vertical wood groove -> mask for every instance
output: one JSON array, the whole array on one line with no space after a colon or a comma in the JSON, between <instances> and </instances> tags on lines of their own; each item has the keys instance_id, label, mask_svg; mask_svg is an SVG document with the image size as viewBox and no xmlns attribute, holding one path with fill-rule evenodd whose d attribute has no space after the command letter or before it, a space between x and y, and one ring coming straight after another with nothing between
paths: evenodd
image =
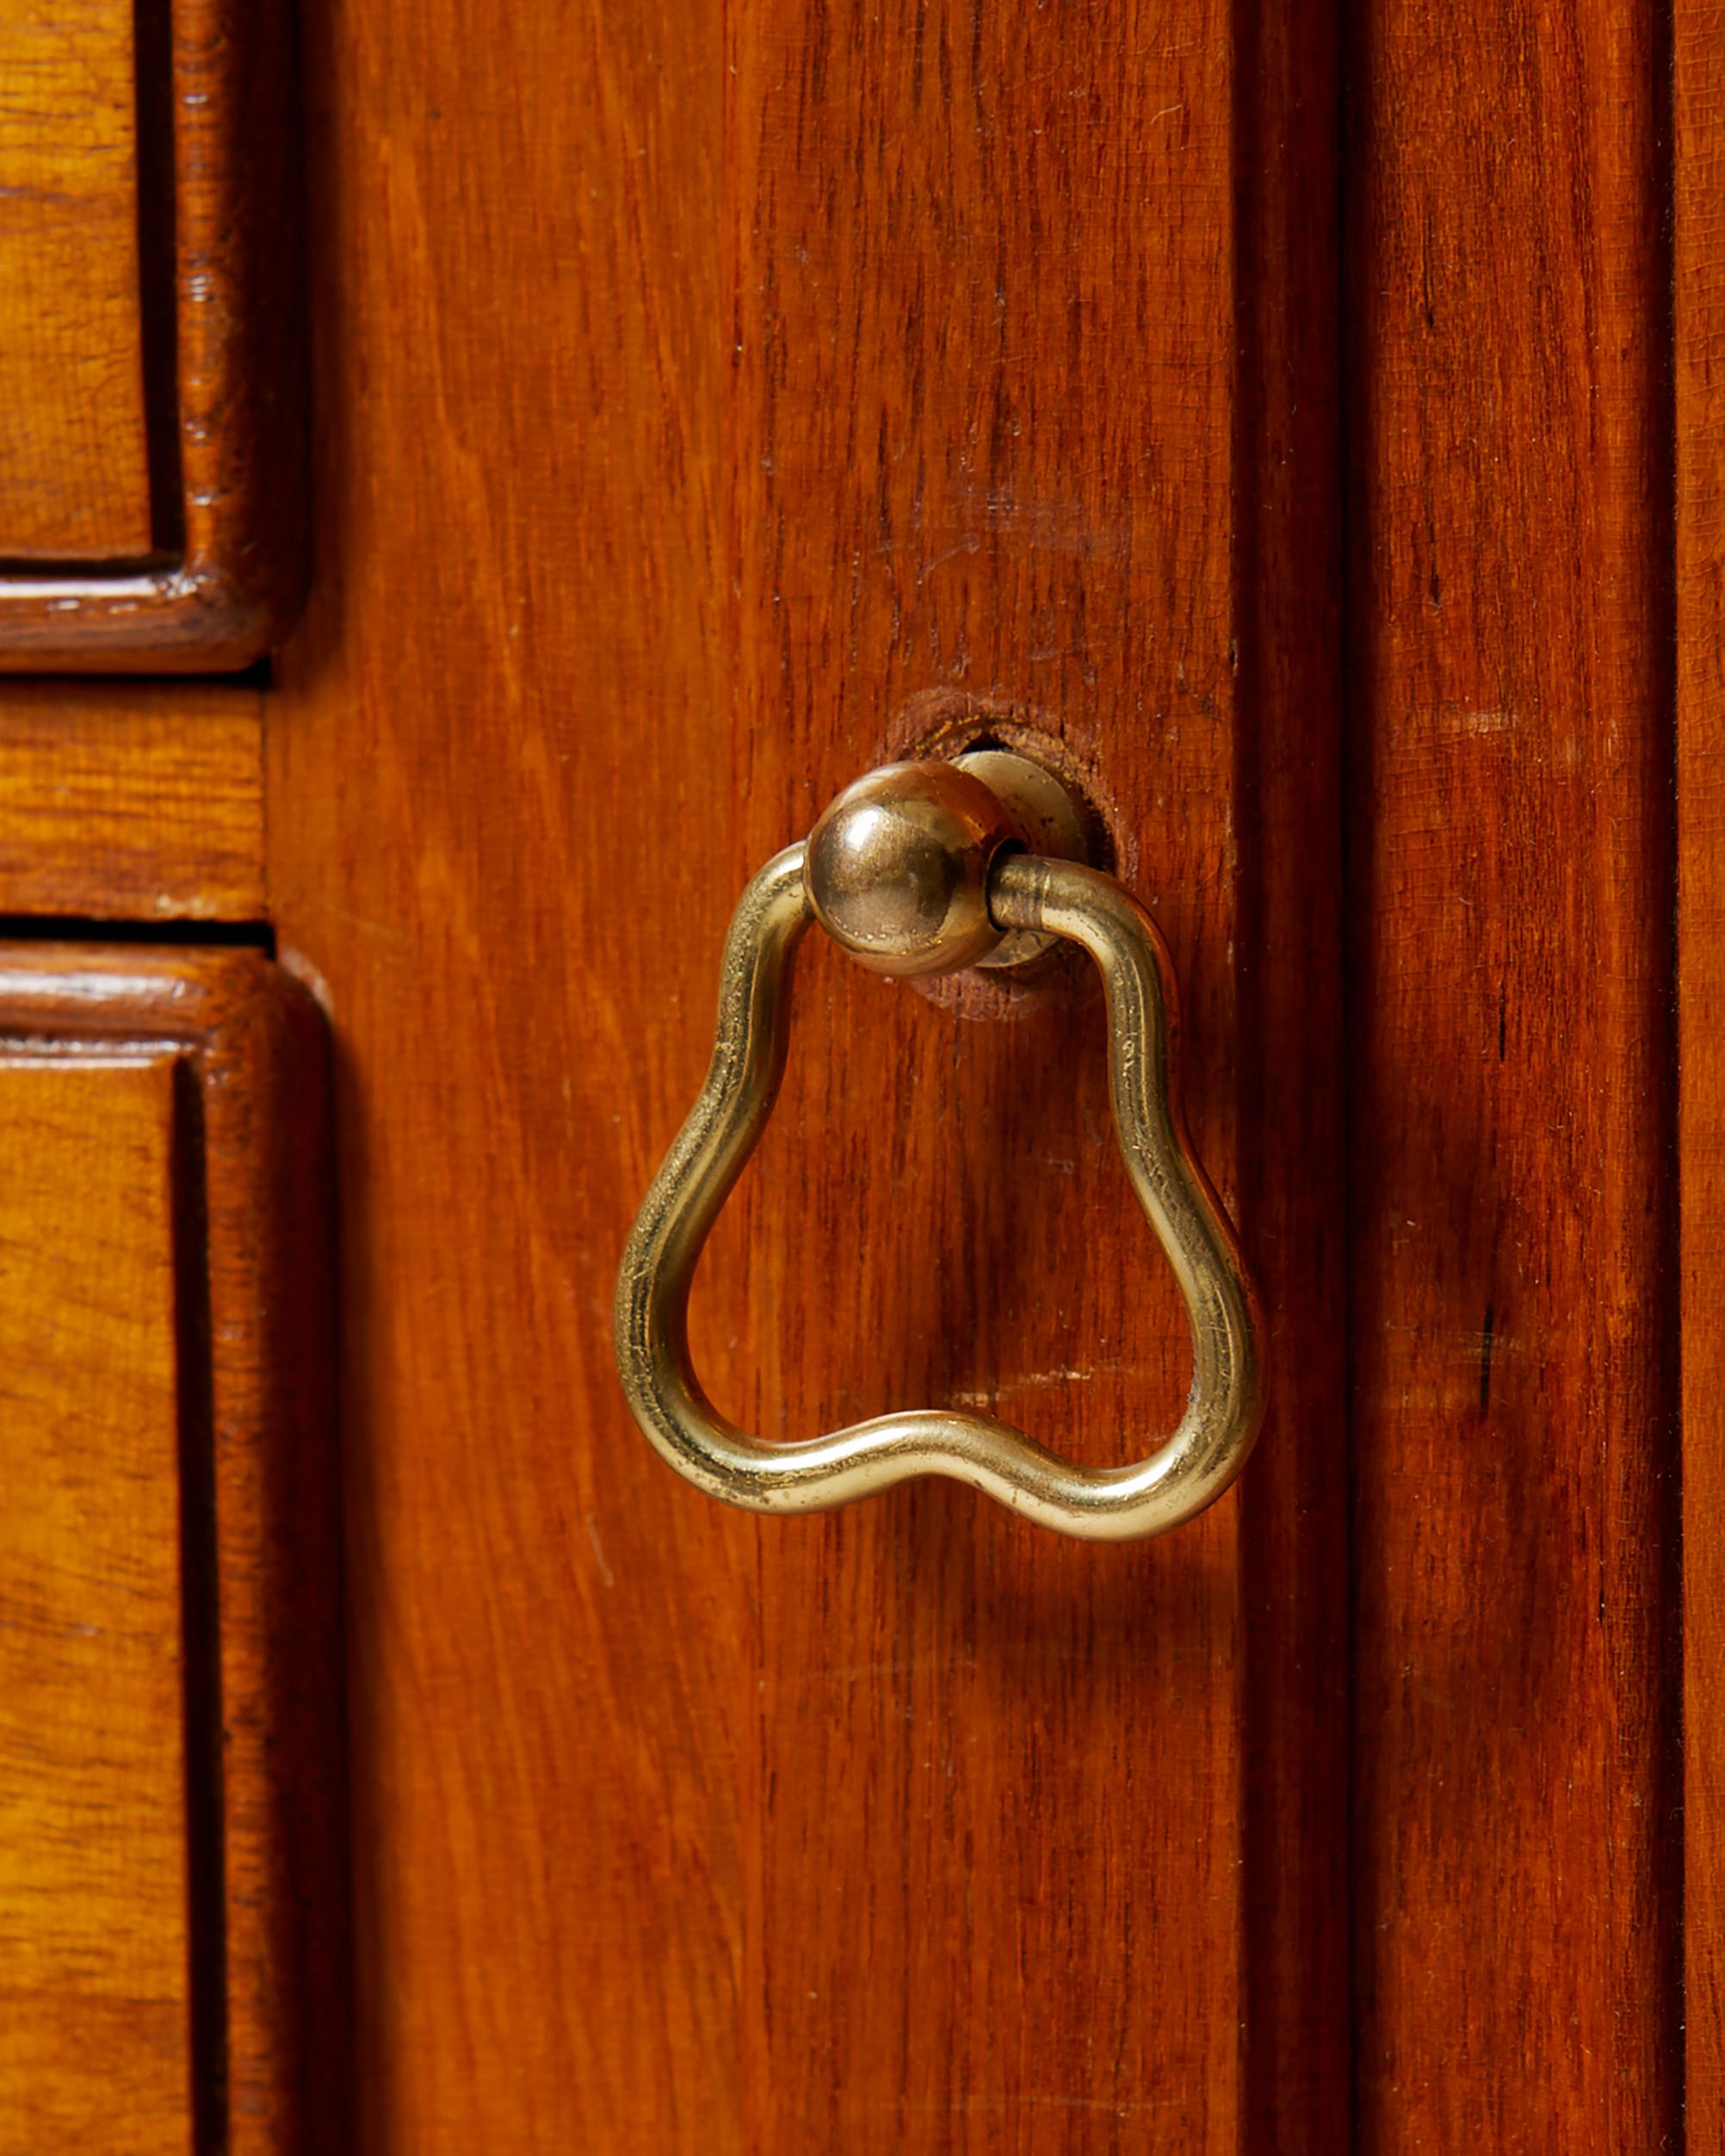
<instances>
[{"instance_id":1,"label":"vertical wood groove","mask_svg":"<svg viewBox=\"0 0 1725 2156\"><path fill-rule=\"evenodd\" d=\"M392 0L358 0L320 31L318 500L343 558L284 656L268 745L271 911L282 941L329 982L346 1043L343 1110L362 1844L362 2007L368 2131L428 2156L512 2134L523 2149L579 2124L625 2150L1212 2148L1324 2143L1337 2088L1340 1695L1334 1683L1339 1436L1336 880L1335 644L1334 266L1334 39L1240 0L1069 0L1011 14L978 3L671 0L638 22L519 10L479 50L442 0L411 26ZM1177 952L1196 1134L1262 1265L1283 1362L1280 1413L1244 1495L1172 1539L1097 1561L936 1486L821 1521L732 1519L671 1480L628 1424L600 1322L628 1221L704 1066L721 925L744 879L869 763L964 727L1032 735L1079 777ZM1176 1414L1188 1380L1186 1329L1114 1161L1095 995L1070 971L1025 998L894 989L811 944L799 963L786 1093L697 1285L690 1323L718 1404L770 1435L922 1400L981 1400L1093 1461L1129 1455ZM524 1992L558 2003L508 2051L498 2002ZM1258 386L1248 420L1235 411L1242 341ZM469 1750L440 1739L474 1714L492 1740Z\"/></svg>"},{"instance_id":2,"label":"vertical wood groove","mask_svg":"<svg viewBox=\"0 0 1725 2156\"><path fill-rule=\"evenodd\" d=\"M1238 940L1251 1049L1240 1060L1243 1203L1255 1266L1275 1294L1274 1390L1283 1401L1241 1492L1241 1569L1252 1589L1244 1651L1245 2136L1248 2150L1324 2156L1347 2145L1351 2095L1347 1820L1348 1501L1345 1478L1345 1241L1341 899L1341 553L1340 22L1337 8L1237 0L1233 13L1237 285L1242 320L1235 387L1236 486ZM1289 1043L1301 1042L1299 1084L1286 1084Z\"/></svg>"},{"instance_id":3,"label":"vertical wood groove","mask_svg":"<svg viewBox=\"0 0 1725 2156\"><path fill-rule=\"evenodd\" d=\"M1725 1928L1725 1560L1719 1524L1725 1496L1725 1325L1720 1319L1720 1281L1725 1275L1725 1063L1719 1029L1725 1003L1725 781L1720 746L1725 720L1725 666L1719 625L1725 615L1725 12L1708 0L1678 0L1672 15L1677 712L1678 924L1678 1101L1683 1511L1685 1977L1685 2085L1689 2145L1698 2155L1725 2142L1725 1986L1720 1955Z\"/></svg>"},{"instance_id":4,"label":"vertical wood groove","mask_svg":"<svg viewBox=\"0 0 1725 2156\"><path fill-rule=\"evenodd\" d=\"M183 1773L184 1776L191 2128L195 2156L226 2156L229 2102L223 1720L220 1670L222 1613L219 1585L207 1216L204 1196L205 1145L200 1077L183 1053L174 1059L170 1140L172 1202L168 1259L171 1273L176 1380Z\"/></svg>"}]
</instances>

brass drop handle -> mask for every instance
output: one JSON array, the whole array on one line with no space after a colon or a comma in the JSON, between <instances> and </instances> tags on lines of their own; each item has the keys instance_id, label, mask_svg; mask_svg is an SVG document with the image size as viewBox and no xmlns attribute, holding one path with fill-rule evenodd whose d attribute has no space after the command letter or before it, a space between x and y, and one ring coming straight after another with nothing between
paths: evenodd
<instances>
[{"instance_id":1,"label":"brass drop handle","mask_svg":"<svg viewBox=\"0 0 1725 2156\"><path fill-rule=\"evenodd\" d=\"M741 894L724 948L715 1052L702 1092L646 1195L622 1258L615 1308L615 1349L624 1392L639 1425L670 1465L708 1494L755 1511L792 1513L831 1509L926 1473L961 1480L1048 1528L1090 1540L1128 1540L1163 1533L1195 1516L1227 1489L1246 1461L1264 1416L1262 1320L1231 1229L1187 1143L1170 1075L1174 985L1165 946L1144 910L1112 877L1076 862L1023 851L1027 832L1050 829L1048 774L995 751L955 762L892 765L867 775L833 801L808 837L769 861ZM1118 1141L1134 1189L1176 1277L1191 1321L1195 1375L1180 1424L1147 1457L1124 1467L1091 1470L1067 1462L1007 1423L981 1415L924 1408L885 1415L805 1442L767 1442L737 1428L713 1408L690 1365L686 1335L687 1296L702 1245L770 1114L785 1066L785 982L796 944L813 920L865 964L886 973L935 973L984 962L1020 936L1067 938L1087 950L1102 978L1107 1010L1110 1086Z\"/></svg>"}]
</instances>

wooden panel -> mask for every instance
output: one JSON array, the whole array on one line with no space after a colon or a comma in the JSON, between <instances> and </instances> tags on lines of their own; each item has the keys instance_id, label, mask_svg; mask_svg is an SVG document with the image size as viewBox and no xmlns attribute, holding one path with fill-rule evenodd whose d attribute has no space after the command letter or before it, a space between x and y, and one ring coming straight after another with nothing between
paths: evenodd
<instances>
[{"instance_id":1,"label":"wooden panel","mask_svg":"<svg viewBox=\"0 0 1725 2156\"><path fill-rule=\"evenodd\" d=\"M736 16L726 69L733 398L727 442L739 605L732 761L749 757L743 856L763 859L855 772L936 731L1031 729L1072 761L1106 817L1123 874L1151 895L1186 986L1187 1069L1199 1147L1243 1218L1278 1306L1278 1419L1245 1504L1275 1506L1271 1545L1332 1481L1320 1446L1297 1468L1285 1449L1340 1396L1335 1355L1308 1342L1340 1309L1319 1161L1335 1158L1323 1105L1304 1160L1253 1125L1264 1059L1293 1031L1289 922L1265 951L1261 877L1312 919L1333 920L1328 873L1300 832L1336 813L1325 726L1310 714L1327 681L1328 322L1316 308L1266 349L1268 320L1328 264L1323 221L1291 250L1280 203L1290 88L1327 109L1321 17L1302 64L1247 40L1242 84L1227 9L855 7L819 24L793 0L766 0ZM1277 2112L1279 2146L1333 2147L1341 2116L1335 1943L1313 1933L1340 1899L1330 1807L1315 1813L1258 1708L1293 1684L1308 1761L1333 1703L1314 1691L1311 1568L1252 1638L1241 1591L1240 1513L1230 1504L1170 1543L1104 1559L933 1489L767 1542L759 1586L763 1698L745 1810L754 1982L748 2146L1225 2148ZM1092 1461L1132 1459L1184 1396L1190 1343L1111 1158L1097 1011L1073 979L1012 1004L980 987L928 1002L815 954L791 1080L762 1172L714 1246L706 1344L748 1426L788 1436L924 1399L986 1405ZM1235 507L1275 467L1269 430L1310 459L1258 517ZM1280 1771L1287 1810L1277 1853L1252 1841L1246 1807ZM1295 1218L1320 1270L1309 1283L1276 1250ZM1319 1008L1334 997L1332 935L1305 973ZM1238 2036L1246 2022L1262 2080L1247 2090ZM1153 1766L1124 1733L1156 1728ZM1290 509L1313 551L1286 551Z\"/></svg>"},{"instance_id":2,"label":"wooden panel","mask_svg":"<svg viewBox=\"0 0 1725 2156\"><path fill-rule=\"evenodd\" d=\"M756 752L742 822L747 857L763 860L880 751L887 713L914 738L932 714L989 726L996 701L1070 745L1156 903L1187 991L1187 1065L1199 1151L1235 1202L1239 983L1221 959L1237 916L1239 860L1225 815L1238 737L1233 688L1230 58L1224 12L1200 3L1145 22L1130 5L1097 15L858 7L823 32L799 5L766 1L741 17L729 57L736 338L739 735ZM745 1806L753 1990L747 2146L1094 2147L1232 2149L1242 2133L1238 2030L1244 2014L1238 1510L1231 1503L1165 1544L1097 1557L935 1487L770 1541L758 1587L763 1695ZM705 1356L746 1426L788 1437L927 1399L988 1405L1093 1461L1130 1459L1178 1407L1190 1346L1110 1154L1100 1029L1076 982L1012 1023L890 988L816 949L790 1082L758 1177L712 1257ZM1128 1728L1157 1729L1152 1801L1097 1770ZM1112 394L1106 357L1130 339L1141 396ZM1160 2011L1141 2011L1150 1965Z\"/></svg>"},{"instance_id":3,"label":"wooden panel","mask_svg":"<svg viewBox=\"0 0 1725 2156\"><path fill-rule=\"evenodd\" d=\"M258 955L0 946L0 1134L9 1160L0 1232L6 1505L0 1635L0 1924L6 2011L0 2015L0 2116L33 2147L228 2148L237 2156L300 2156L346 2146L345 1875L328 1380L331 1372L320 1023L306 994Z\"/></svg>"},{"instance_id":4,"label":"wooden panel","mask_svg":"<svg viewBox=\"0 0 1725 2156\"><path fill-rule=\"evenodd\" d=\"M99 2147L121 2156L189 2147L191 2054L182 1652L178 1384L173 1232L173 1056L161 1054L140 1064L0 1061L0 1148L8 1164L0 1215L0 1466L8 1495L0 1514L0 2097L7 2141L20 2147Z\"/></svg>"},{"instance_id":5,"label":"wooden panel","mask_svg":"<svg viewBox=\"0 0 1725 2156\"><path fill-rule=\"evenodd\" d=\"M1718 630L1725 606L1725 269L1719 233L1725 201L1725 147L1718 120L1725 94L1725 25L1715 9L1685 2L1673 13L1675 105L1676 557L1679 892L1679 1005L1685 1724L1684 1839L1686 2111L1691 2149L1725 2146L1725 1548L1718 1529L1725 1498L1725 1327L1719 1286L1725 1275L1725 791L1720 746L1725 723L1725 654Z\"/></svg>"},{"instance_id":6,"label":"wooden panel","mask_svg":"<svg viewBox=\"0 0 1725 2156\"><path fill-rule=\"evenodd\" d=\"M148 685L133 682L121 687L68 689L35 683L0 685L0 914L44 914L118 919L188 918L249 921L264 917L262 741L264 694L256 688L228 684Z\"/></svg>"},{"instance_id":7,"label":"wooden panel","mask_svg":"<svg viewBox=\"0 0 1725 2156\"><path fill-rule=\"evenodd\" d=\"M138 252L137 108L132 0L27 0L0 15L0 555L142 558L152 545Z\"/></svg>"},{"instance_id":8,"label":"wooden panel","mask_svg":"<svg viewBox=\"0 0 1725 2156\"><path fill-rule=\"evenodd\" d=\"M1320 14L1294 35L1199 0L1152 12L1126 0L1007 17L982 7L666 6L508 12L477 45L450 11L358 0L310 59L331 99L312 158L320 349L318 497L347 557L284 656L268 782L271 892L284 945L328 979L346 1048L341 1105L359 1804L362 2070L368 2147L784 2151L1334 2148L1345 2128L1340 1779L1336 889L1335 626L1331 46ZM667 1476L627 1421L609 1362L610 1277L630 1215L704 1066L721 925L744 877L843 781L924 730L1028 730L1078 772L1172 936L1189 991L1189 1075L1202 1144L1239 1209L1277 1315L1279 1414L1244 1497L1163 1546L1108 1553L1042 1538L962 1492L930 1486L829 1521L764 1523L721 1512ZM1091 1459L1124 1456L1176 1413L1188 1379L1183 1325L1112 1159L1094 996L1070 973L1016 1003L895 991L814 950L798 994L791 1087L703 1286L697 1320L718 1398L776 1432L906 1399L988 1398Z\"/></svg>"},{"instance_id":9,"label":"wooden panel","mask_svg":"<svg viewBox=\"0 0 1725 2156\"><path fill-rule=\"evenodd\" d=\"M22 176L0 207L0 382L7 404L0 450L0 670L233 670L270 646L296 609L305 572L302 277L292 13L285 0L183 0L134 8L114 0L37 1L9 21L0 53L0 171Z\"/></svg>"},{"instance_id":10,"label":"wooden panel","mask_svg":"<svg viewBox=\"0 0 1725 2156\"><path fill-rule=\"evenodd\" d=\"M1643 2151L1679 2145L1674 1458L1676 1312L1670 1272L1672 1143L1669 516L1659 14L1650 4L1444 11L1387 0L1367 13L1359 61L1351 291L1359 504L1352 574L1351 990L1357 1699L1355 1705L1358 2134L1374 2153L1444 2149Z\"/></svg>"}]
</instances>

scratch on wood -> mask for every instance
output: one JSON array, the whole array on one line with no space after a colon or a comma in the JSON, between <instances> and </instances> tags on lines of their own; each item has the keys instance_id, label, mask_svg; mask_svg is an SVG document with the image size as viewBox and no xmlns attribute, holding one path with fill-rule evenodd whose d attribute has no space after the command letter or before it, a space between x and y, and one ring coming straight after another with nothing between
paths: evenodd
<instances>
[{"instance_id":1,"label":"scratch on wood","mask_svg":"<svg viewBox=\"0 0 1725 2156\"><path fill-rule=\"evenodd\" d=\"M601 1577L608 1588L615 1588L616 1581L603 1554L595 1516L589 1512L585 1520L585 1529Z\"/></svg>"}]
</instances>

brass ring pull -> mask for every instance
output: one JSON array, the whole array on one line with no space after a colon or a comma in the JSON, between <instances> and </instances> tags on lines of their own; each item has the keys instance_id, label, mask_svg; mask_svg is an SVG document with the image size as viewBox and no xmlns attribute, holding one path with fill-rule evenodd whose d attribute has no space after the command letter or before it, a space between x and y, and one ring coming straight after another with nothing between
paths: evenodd
<instances>
[{"instance_id":1,"label":"brass ring pull","mask_svg":"<svg viewBox=\"0 0 1725 2156\"><path fill-rule=\"evenodd\" d=\"M724 948L715 1052L702 1093L648 1192L624 1254L615 1300L615 1343L622 1387L639 1425L669 1464L709 1495L755 1511L791 1513L831 1509L924 1474L943 1474L972 1485L1036 1522L1075 1537L1121 1541L1161 1534L1193 1517L1227 1489L1245 1461L1264 1416L1262 1320L1230 1227L1188 1145L1170 1080L1172 977L1162 940L1141 907L1113 878L1077 862L1022 853L1012 820L987 787L951 764L886 767L841 795L810 837L770 860L743 892ZM796 944L814 918L879 970L931 972L967 964L1012 932L1063 937L1084 947L1100 973L1106 1002L1111 1096L1119 1144L1134 1189L1176 1277L1191 1322L1195 1375L1178 1427L1145 1459L1124 1467L1091 1470L1067 1462L1015 1427L987 1416L928 1409L892 1413L801 1442L768 1442L740 1430L714 1410L690 1366L685 1334L688 1294L702 1245L770 1116L785 1066L785 984Z\"/></svg>"}]
</instances>

